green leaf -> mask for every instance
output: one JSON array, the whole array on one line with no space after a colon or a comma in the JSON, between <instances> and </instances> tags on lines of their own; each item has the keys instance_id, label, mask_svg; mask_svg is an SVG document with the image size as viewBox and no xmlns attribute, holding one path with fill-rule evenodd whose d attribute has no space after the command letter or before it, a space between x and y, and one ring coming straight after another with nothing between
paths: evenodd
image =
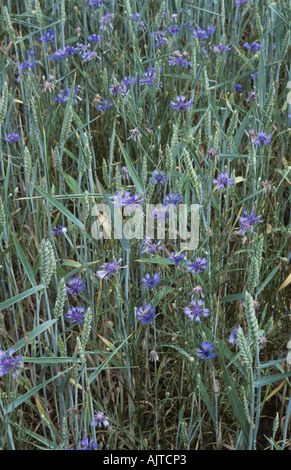
<instances>
[{"instance_id":1,"label":"green leaf","mask_svg":"<svg viewBox=\"0 0 291 470\"><path fill-rule=\"evenodd\" d=\"M254 382L254 386L257 388L273 383L279 381L281 381L286 378L291 377L291 372L285 372L287 373L275 374L269 376L263 377Z\"/></svg>"},{"instance_id":2,"label":"green leaf","mask_svg":"<svg viewBox=\"0 0 291 470\"><path fill-rule=\"evenodd\" d=\"M44 285L40 284L42 285L36 286L17 295L1 303L0 304L0 312L5 309L11 306L32 295L33 295L38 292L44 288Z\"/></svg>"},{"instance_id":3,"label":"green leaf","mask_svg":"<svg viewBox=\"0 0 291 470\"><path fill-rule=\"evenodd\" d=\"M238 396L235 387L234 383L226 367L222 358L221 354L219 354L219 362L220 362L224 377L226 393L227 393L228 397L234 413L237 419L241 426L242 431L247 442L248 441L249 435L249 423L245 414L241 401Z\"/></svg>"},{"instance_id":4,"label":"green leaf","mask_svg":"<svg viewBox=\"0 0 291 470\"><path fill-rule=\"evenodd\" d=\"M115 356L118 351L128 340L132 335L131 333L115 350L114 348L114 350L97 368L90 376L88 379L88 383L90 384L94 381L97 376L104 368L107 363Z\"/></svg>"},{"instance_id":5,"label":"green leaf","mask_svg":"<svg viewBox=\"0 0 291 470\"><path fill-rule=\"evenodd\" d=\"M23 266L32 286L36 288L36 281L31 267L23 251L21 246L13 232L11 232L12 238L13 238L16 250L19 257Z\"/></svg>"},{"instance_id":6,"label":"green leaf","mask_svg":"<svg viewBox=\"0 0 291 470\"><path fill-rule=\"evenodd\" d=\"M81 229L84 229L84 226L80 220L78 219L67 209L55 198L51 195L46 192L41 188L34 185L33 185L38 192L47 200L56 207L59 211L63 213L63 215L73 222L75 225Z\"/></svg>"},{"instance_id":7,"label":"green leaf","mask_svg":"<svg viewBox=\"0 0 291 470\"><path fill-rule=\"evenodd\" d=\"M6 413L8 414L14 410L23 403L27 402L26 401L40 390L45 387L50 383L52 382L62 375L68 372L71 369L68 369L56 375L42 383L30 390L28 392L21 396L16 399L8 405Z\"/></svg>"},{"instance_id":8,"label":"green leaf","mask_svg":"<svg viewBox=\"0 0 291 470\"><path fill-rule=\"evenodd\" d=\"M25 338L23 338L14 345L13 348L16 351L23 347L26 343L30 341L52 326L58 320L50 320L46 322L33 329ZM30 361L25 361L28 362Z\"/></svg>"},{"instance_id":9,"label":"green leaf","mask_svg":"<svg viewBox=\"0 0 291 470\"><path fill-rule=\"evenodd\" d=\"M129 171L129 173L135 185L137 192L141 194L144 194L144 189L135 169L119 137L117 136L119 142L120 148L124 158Z\"/></svg>"}]
</instances>

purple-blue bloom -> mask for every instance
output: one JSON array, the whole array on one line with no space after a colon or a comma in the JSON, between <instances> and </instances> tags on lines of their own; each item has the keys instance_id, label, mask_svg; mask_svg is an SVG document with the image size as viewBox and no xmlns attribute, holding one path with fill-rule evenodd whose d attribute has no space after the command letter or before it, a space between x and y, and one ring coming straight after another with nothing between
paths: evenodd
<instances>
[{"instance_id":1,"label":"purple-blue bloom","mask_svg":"<svg viewBox=\"0 0 291 470\"><path fill-rule=\"evenodd\" d=\"M215 346L210 342L202 342L199 349L198 347L197 349L197 353L198 357L204 360L206 360L214 358L216 355L216 353L212 352L215 350Z\"/></svg>"},{"instance_id":2,"label":"purple-blue bloom","mask_svg":"<svg viewBox=\"0 0 291 470\"><path fill-rule=\"evenodd\" d=\"M195 261L194 262L188 261L186 267L187 271L191 272L193 274L202 272L202 271L207 269L207 260L208 259L204 258L197 257Z\"/></svg>"},{"instance_id":3,"label":"purple-blue bloom","mask_svg":"<svg viewBox=\"0 0 291 470\"><path fill-rule=\"evenodd\" d=\"M103 425L106 429L109 425L109 417L105 415L105 414L103 411L99 410L98 412L95 412L94 416L91 422L91 426L101 428Z\"/></svg>"},{"instance_id":4,"label":"purple-blue bloom","mask_svg":"<svg viewBox=\"0 0 291 470\"><path fill-rule=\"evenodd\" d=\"M171 205L171 204L175 205L179 204L182 200L182 196L177 192L173 193L170 193L165 197L164 202L165 205Z\"/></svg>"},{"instance_id":5,"label":"purple-blue bloom","mask_svg":"<svg viewBox=\"0 0 291 470\"><path fill-rule=\"evenodd\" d=\"M153 180L154 184L163 184L169 179L168 175L165 175L163 170L155 170L151 175L151 180Z\"/></svg>"},{"instance_id":6,"label":"purple-blue bloom","mask_svg":"<svg viewBox=\"0 0 291 470\"><path fill-rule=\"evenodd\" d=\"M20 138L18 133L14 133L10 134L7 134L5 138L4 137L5 142L10 143L12 143L18 141Z\"/></svg>"},{"instance_id":7,"label":"purple-blue bloom","mask_svg":"<svg viewBox=\"0 0 291 470\"><path fill-rule=\"evenodd\" d=\"M21 355L17 356L14 358L12 357L15 352L14 348L10 348L7 354L4 350L0 350L0 377L1 377L7 374L12 373L13 377L17 377L19 373L19 363L22 359Z\"/></svg>"},{"instance_id":8,"label":"purple-blue bloom","mask_svg":"<svg viewBox=\"0 0 291 470\"><path fill-rule=\"evenodd\" d=\"M87 288L86 287L84 281L80 278L78 277L76 277L71 279L66 283L68 284L66 287L67 292L71 294L71 295L75 295L78 296L78 293L82 291Z\"/></svg>"},{"instance_id":9,"label":"purple-blue bloom","mask_svg":"<svg viewBox=\"0 0 291 470\"><path fill-rule=\"evenodd\" d=\"M160 279L160 274L156 272L152 278L148 272L142 279L142 281L147 287L149 289L156 286L157 284L161 282Z\"/></svg>"},{"instance_id":10,"label":"purple-blue bloom","mask_svg":"<svg viewBox=\"0 0 291 470\"><path fill-rule=\"evenodd\" d=\"M193 99L191 99L188 101L186 101L186 96L184 95L180 95L175 98L175 101L171 101L170 106L171 104L171 108L175 110L182 111L186 110L191 106L193 105Z\"/></svg>"},{"instance_id":11,"label":"purple-blue bloom","mask_svg":"<svg viewBox=\"0 0 291 470\"><path fill-rule=\"evenodd\" d=\"M67 227L66 229L65 225L60 225L60 227L59 228L55 226L52 228L55 229L51 232L55 235L58 236L60 236L67 232Z\"/></svg>"},{"instance_id":12,"label":"purple-blue bloom","mask_svg":"<svg viewBox=\"0 0 291 470\"><path fill-rule=\"evenodd\" d=\"M80 442L82 449L80 450L90 450L99 448L97 443L94 443L94 439L91 437L84 437Z\"/></svg>"},{"instance_id":13,"label":"purple-blue bloom","mask_svg":"<svg viewBox=\"0 0 291 470\"><path fill-rule=\"evenodd\" d=\"M257 134L257 138L252 142L255 144L260 146L263 145L267 145L271 143L272 138L272 134L266 135L266 133L264 132L260 132Z\"/></svg>"},{"instance_id":14,"label":"purple-blue bloom","mask_svg":"<svg viewBox=\"0 0 291 470\"><path fill-rule=\"evenodd\" d=\"M99 34L94 33L94 34L88 36L88 41L93 42L91 43L96 43L101 41L102 40L102 36L103 35Z\"/></svg>"},{"instance_id":15,"label":"purple-blue bloom","mask_svg":"<svg viewBox=\"0 0 291 470\"><path fill-rule=\"evenodd\" d=\"M122 260L122 258L120 258L118 262L114 261L108 262L109 263L105 263L100 267L103 268L103 269L96 272L96 274L100 279L104 279L106 280L111 276L116 274L120 268L125 268L126 266L121 267L120 264Z\"/></svg>"},{"instance_id":16,"label":"purple-blue bloom","mask_svg":"<svg viewBox=\"0 0 291 470\"><path fill-rule=\"evenodd\" d=\"M217 184L217 189L223 189L228 186L235 184L235 178L233 177L229 178L227 173L222 173L216 177L218 178L213 180L213 184Z\"/></svg>"},{"instance_id":17,"label":"purple-blue bloom","mask_svg":"<svg viewBox=\"0 0 291 470\"><path fill-rule=\"evenodd\" d=\"M241 92L243 91L243 86L241 84L237 84L233 86L233 89L238 91Z\"/></svg>"},{"instance_id":18,"label":"purple-blue bloom","mask_svg":"<svg viewBox=\"0 0 291 470\"><path fill-rule=\"evenodd\" d=\"M150 305L151 304L146 304L145 307L140 307L136 312L136 316L138 321L139 319L142 323L146 324L151 323L155 316L155 308Z\"/></svg>"},{"instance_id":19,"label":"purple-blue bloom","mask_svg":"<svg viewBox=\"0 0 291 470\"><path fill-rule=\"evenodd\" d=\"M39 38L40 42L48 43L49 42L54 42L55 40L55 34L53 30L53 28L48 28L48 30L44 31L43 35Z\"/></svg>"},{"instance_id":20,"label":"purple-blue bloom","mask_svg":"<svg viewBox=\"0 0 291 470\"><path fill-rule=\"evenodd\" d=\"M250 44L247 42L244 43L243 46L244 47L248 50L250 50L250 49L255 52L259 51L262 47L262 45L261 45L256 41L254 41L254 42Z\"/></svg>"},{"instance_id":21,"label":"purple-blue bloom","mask_svg":"<svg viewBox=\"0 0 291 470\"><path fill-rule=\"evenodd\" d=\"M175 252L171 252L168 257L169 259L170 260L176 264L177 265L178 265L184 260L185 256L185 254L184 253L178 254L173 253Z\"/></svg>"},{"instance_id":22,"label":"purple-blue bloom","mask_svg":"<svg viewBox=\"0 0 291 470\"><path fill-rule=\"evenodd\" d=\"M70 322L74 324L77 323L82 324L84 321L86 315L85 314L85 309L86 308L78 306L80 307L71 307L67 312L65 315L65 316Z\"/></svg>"},{"instance_id":23,"label":"purple-blue bloom","mask_svg":"<svg viewBox=\"0 0 291 470\"><path fill-rule=\"evenodd\" d=\"M203 301L199 299L197 300L193 300L193 298L190 302L190 307L185 307L184 310L185 313L192 322L195 319L196 322L201 322L200 316L206 317L210 315L209 309L205 308L203 308Z\"/></svg>"},{"instance_id":24,"label":"purple-blue bloom","mask_svg":"<svg viewBox=\"0 0 291 470\"><path fill-rule=\"evenodd\" d=\"M245 235L247 232L252 233L253 233L254 226L258 223L262 223L264 221L259 219L263 216L260 216L262 215L256 216L254 212L247 213L249 212L245 211L244 212L244 216L239 216L240 227L239 232L241 235Z\"/></svg>"},{"instance_id":25,"label":"purple-blue bloom","mask_svg":"<svg viewBox=\"0 0 291 470\"><path fill-rule=\"evenodd\" d=\"M228 339L228 342L231 344L238 344L237 335L238 328L234 326L232 329Z\"/></svg>"}]
</instances>

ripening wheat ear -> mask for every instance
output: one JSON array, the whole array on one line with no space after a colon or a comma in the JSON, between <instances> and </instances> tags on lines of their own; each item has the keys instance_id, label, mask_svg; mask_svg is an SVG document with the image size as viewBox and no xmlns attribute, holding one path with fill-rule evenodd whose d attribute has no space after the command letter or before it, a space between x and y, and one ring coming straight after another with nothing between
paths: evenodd
<instances>
[{"instance_id":1,"label":"ripening wheat ear","mask_svg":"<svg viewBox=\"0 0 291 470\"><path fill-rule=\"evenodd\" d=\"M246 317L249 329L251 340L257 345L258 342L260 338L260 333L258 323L255 312L255 309L253 303L253 299L249 292L246 291L245 296L245 309Z\"/></svg>"},{"instance_id":2,"label":"ripening wheat ear","mask_svg":"<svg viewBox=\"0 0 291 470\"><path fill-rule=\"evenodd\" d=\"M251 368L253 360L252 357L250 350L243 332L241 328L242 327L239 327L237 332L237 336L239 348L242 357L245 364L250 368Z\"/></svg>"},{"instance_id":3,"label":"ripening wheat ear","mask_svg":"<svg viewBox=\"0 0 291 470\"><path fill-rule=\"evenodd\" d=\"M51 245L50 241L43 239L40 246L40 265L41 281L47 288L50 283L52 277L55 273L56 267L56 262L52 245Z\"/></svg>"},{"instance_id":4,"label":"ripening wheat ear","mask_svg":"<svg viewBox=\"0 0 291 470\"><path fill-rule=\"evenodd\" d=\"M8 86L7 82L5 82L3 87L1 100L0 109L0 125L1 125L5 118L7 112L8 100L9 93L8 90Z\"/></svg>"},{"instance_id":5,"label":"ripening wheat ear","mask_svg":"<svg viewBox=\"0 0 291 470\"><path fill-rule=\"evenodd\" d=\"M67 293L66 291L66 287L64 278L62 278L59 283L57 297L54 310L54 315L56 319L59 319L62 315Z\"/></svg>"}]
</instances>

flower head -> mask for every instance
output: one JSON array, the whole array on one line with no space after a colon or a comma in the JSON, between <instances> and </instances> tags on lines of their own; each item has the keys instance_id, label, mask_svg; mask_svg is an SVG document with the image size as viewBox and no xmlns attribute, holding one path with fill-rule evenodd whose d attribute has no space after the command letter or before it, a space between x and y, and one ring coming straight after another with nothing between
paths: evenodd
<instances>
[{"instance_id":1,"label":"flower head","mask_svg":"<svg viewBox=\"0 0 291 470\"><path fill-rule=\"evenodd\" d=\"M17 356L14 358L12 357L15 352L16 351L12 348L11 347L7 353L3 350L0 350L0 377L1 377L7 374L12 373L13 377L17 377L19 373L19 363L22 359L21 355Z\"/></svg>"},{"instance_id":2,"label":"flower head","mask_svg":"<svg viewBox=\"0 0 291 470\"><path fill-rule=\"evenodd\" d=\"M94 439L91 437L85 437L80 441L81 447L82 445L82 450L90 450L99 448L97 443L94 443Z\"/></svg>"},{"instance_id":3,"label":"flower head","mask_svg":"<svg viewBox=\"0 0 291 470\"><path fill-rule=\"evenodd\" d=\"M84 321L86 315L85 314L85 308L83 307L71 307L67 312L65 315L65 316L70 322L74 324L77 323L82 324Z\"/></svg>"},{"instance_id":4,"label":"flower head","mask_svg":"<svg viewBox=\"0 0 291 470\"><path fill-rule=\"evenodd\" d=\"M237 334L238 328L234 326L231 331L229 336L228 341L231 344L238 344Z\"/></svg>"},{"instance_id":5,"label":"flower head","mask_svg":"<svg viewBox=\"0 0 291 470\"><path fill-rule=\"evenodd\" d=\"M116 274L118 271L120 267L120 264L122 260L121 257L118 262L114 261L113 261L106 263L105 263L101 266L103 269L96 272L96 275L101 279L107 279L111 276ZM123 266L122 268L124 268L127 266Z\"/></svg>"},{"instance_id":6,"label":"flower head","mask_svg":"<svg viewBox=\"0 0 291 470\"><path fill-rule=\"evenodd\" d=\"M264 221L259 219L262 217L261 215L257 216L253 212L247 213L249 212L245 211L243 216L239 216L240 227L239 232L241 235L245 235L248 232L253 234L253 230L256 223L261 223Z\"/></svg>"},{"instance_id":7,"label":"flower head","mask_svg":"<svg viewBox=\"0 0 291 470\"><path fill-rule=\"evenodd\" d=\"M20 138L18 133L13 133L11 134L7 134L4 140L8 143L12 143L18 141L19 139Z\"/></svg>"},{"instance_id":8,"label":"flower head","mask_svg":"<svg viewBox=\"0 0 291 470\"><path fill-rule=\"evenodd\" d=\"M202 272L202 271L207 269L207 260L208 259L204 258L197 257L195 261L193 262L189 261L186 266L187 271L191 272L193 274Z\"/></svg>"},{"instance_id":9,"label":"flower head","mask_svg":"<svg viewBox=\"0 0 291 470\"><path fill-rule=\"evenodd\" d=\"M198 347L197 350L197 354L201 359L206 360L213 358L217 355L215 354L217 353L213 352L215 350L215 346L212 343L208 342L202 342L199 349Z\"/></svg>"},{"instance_id":10,"label":"flower head","mask_svg":"<svg viewBox=\"0 0 291 470\"><path fill-rule=\"evenodd\" d=\"M95 412L94 417L91 422L91 424L94 428L95 427L101 428L102 426L106 428L109 426L109 417L105 415L106 414L102 411L100 410L97 412Z\"/></svg>"},{"instance_id":11,"label":"flower head","mask_svg":"<svg viewBox=\"0 0 291 470\"><path fill-rule=\"evenodd\" d=\"M159 282L160 284L160 274L156 272L152 278L148 272L142 279L142 281L147 287L149 289L156 286Z\"/></svg>"},{"instance_id":12,"label":"flower head","mask_svg":"<svg viewBox=\"0 0 291 470\"><path fill-rule=\"evenodd\" d=\"M69 280L66 287L67 292L73 295L74 295L78 296L79 292L80 292L87 288L86 287L84 282L81 278L77 277L76 277Z\"/></svg>"},{"instance_id":13,"label":"flower head","mask_svg":"<svg viewBox=\"0 0 291 470\"><path fill-rule=\"evenodd\" d=\"M60 225L60 227L59 228L55 226L52 228L55 229L51 232L55 235L58 236L60 236L67 232L67 227L66 229L65 225Z\"/></svg>"},{"instance_id":14,"label":"flower head","mask_svg":"<svg viewBox=\"0 0 291 470\"><path fill-rule=\"evenodd\" d=\"M168 257L169 259L177 265L178 265L184 260L185 256L185 254L184 253L176 254L173 252L171 252Z\"/></svg>"},{"instance_id":15,"label":"flower head","mask_svg":"<svg viewBox=\"0 0 291 470\"><path fill-rule=\"evenodd\" d=\"M175 101L171 101L171 108L175 110L182 111L189 109L189 107L193 105L193 99L191 99L188 101L186 101L186 96L184 95L180 95L175 98Z\"/></svg>"},{"instance_id":16,"label":"flower head","mask_svg":"<svg viewBox=\"0 0 291 470\"><path fill-rule=\"evenodd\" d=\"M153 319L155 316L155 308L150 305L151 304L147 304L143 307L140 307L136 312L136 316L138 321L139 319L143 324L151 323Z\"/></svg>"},{"instance_id":17,"label":"flower head","mask_svg":"<svg viewBox=\"0 0 291 470\"><path fill-rule=\"evenodd\" d=\"M205 308L203 308L203 301L199 299L197 300L191 300L190 303L190 307L185 307L184 310L185 313L192 322L195 319L196 322L201 322L201 316L206 317L210 315L209 309Z\"/></svg>"},{"instance_id":18,"label":"flower head","mask_svg":"<svg viewBox=\"0 0 291 470\"><path fill-rule=\"evenodd\" d=\"M229 178L227 173L222 173L216 177L218 178L213 180L213 182L217 185L217 189L223 189L228 186L235 184L235 178L233 177Z\"/></svg>"}]
</instances>

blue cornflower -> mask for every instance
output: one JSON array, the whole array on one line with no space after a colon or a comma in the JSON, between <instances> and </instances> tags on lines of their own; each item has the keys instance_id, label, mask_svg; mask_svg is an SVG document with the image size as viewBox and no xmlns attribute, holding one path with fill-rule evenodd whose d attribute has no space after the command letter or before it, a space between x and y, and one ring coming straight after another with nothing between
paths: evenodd
<instances>
[{"instance_id":1,"label":"blue cornflower","mask_svg":"<svg viewBox=\"0 0 291 470\"><path fill-rule=\"evenodd\" d=\"M62 91L54 98L54 101L58 102L62 104L63 104L68 101L71 90L70 86L69 88ZM75 104L79 102L77 101L82 101L82 98L76 94L81 91L81 88L77 85L76 85L74 90L73 93L72 103Z\"/></svg>"},{"instance_id":2,"label":"blue cornflower","mask_svg":"<svg viewBox=\"0 0 291 470\"><path fill-rule=\"evenodd\" d=\"M14 348L10 348L7 354L4 350L0 350L0 377L1 377L7 374L12 373L13 377L17 377L19 373L19 363L22 359L21 355L17 356L14 358L12 357L15 352Z\"/></svg>"},{"instance_id":3,"label":"blue cornflower","mask_svg":"<svg viewBox=\"0 0 291 470\"><path fill-rule=\"evenodd\" d=\"M141 205L143 202L143 197L138 193L131 194L131 192L130 191L126 191L123 195L120 191L114 195L112 203L116 208L130 206L137 205Z\"/></svg>"},{"instance_id":4,"label":"blue cornflower","mask_svg":"<svg viewBox=\"0 0 291 470\"><path fill-rule=\"evenodd\" d=\"M145 324L150 323L151 323L155 316L155 308L150 305L151 304L146 304L145 307L140 307L136 312L137 321L138 320Z\"/></svg>"},{"instance_id":5,"label":"blue cornflower","mask_svg":"<svg viewBox=\"0 0 291 470\"><path fill-rule=\"evenodd\" d=\"M82 291L87 288L86 287L84 281L80 278L79 277L75 277L75 278L70 279L67 284L66 289L68 293L78 296L78 293Z\"/></svg>"},{"instance_id":6,"label":"blue cornflower","mask_svg":"<svg viewBox=\"0 0 291 470\"><path fill-rule=\"evenodd\" d=\"M202 28L198 27L196 27L194 28L193 37L199 39L199 40L203 40L207 39L216 31L216 27L215 26L211 26L206 29L208 30L203 30Z\"/></svg>"},{"instance_id":7,"label":"blue cornflower","mask_svg":"<svg viewBox=\"0 0 291 470\"><path fill-rule=\"evenodd\" d=\"M264 221L259 219L262 217L261 215L257 216L252 212L249 213L246 211L244 211L244 216L239 216L240 227L239 232L242 236L246 234L246 232L253 233L254 226L258 223L262 223Z\"/></svg>"},{"instance_id":8,"label":"blue cornflower","mask_svg":"<svg viewBox=\"0 0 291 470\"><path fill-rule=\"evenodd\" d=\"M151 180L153 180L154 184L164 184L169 178L169 176L164 174L164 171L160 170L155 170L151 175Z\"/></svg>"},{"instance_id":9,"label":"blue cornflower","mask_svg":"<svg viewBox=\"0 0 291 470\"><path fill-rule=\"evenodd\" d=\"M251 75L252 78L255 79L258 77L259 73L258 71L252 74Z\"/></svg>"},{"instance_id":10,"label":"blue cornflower","mask_svg":"<svg viewBox=\"0 0 291 470\"><path fill-rule=\"evenodd\" d=\"M250 0L235 0L235 4L239 7L238 8L242 7L244 3L248 2Z\"/></svg>"},{"instance_id":11,"label":"blue cornflower","mask_svg":"<svg viewBox=\"0 0 291 470\"><path fill-rule=\"evenodd\" d=\"M162 222L168 219L169 219L170 215L169 213L169 209L166 205L166 207L161 206L163 207L158 208L154 208L153 212L154 220L155 218L158 222Z\"/></svg>"},{"instance_id":12,"label":"blue cornflower","mask_svg":"<svg viewBox=\"0 0 291 470\"><path fill-rule=\"evenodd\" d=\"M12 143L18 141L20 138L18 133L14 133L10 134L6 134L8 135L4 138L5 142L10 143Z\"/></svg>"},{"instance_id":13,"label":"blue cornflower","mask_svg":"<svg viewBox=\"0 0 291 470\"><path fill-rule=\"evenodd\" d=\"M127 92L127 88L125 84L123 83L119 84L118 82L114 84L113 84L109 87L109 91L115 96L119 94L124 97Z\"/></svg>"},{"instance_id":14,"label":"blue cornflower","mask_svg":"<svg viewBox=\"0 0 291 470\"><path fill-rule=\"evenodd\" d=\"M159 47L165 45L167 42L167 38L166 40L165 33L162 31L156 31L152 34L154 34L155 40L156 42L155 47Z\"/></svg>"},{"instance_id":15,"label":"blue cornflower","mask_svg":"<svg viewBox=\"0 0 291 470\"><path fill-rule=\"evenodd\" d=\"M88 450L97 449L99 445L96 443L94 443L94 439L91 437L84 437L80 442L82 449L80 450Z\"/></svg>"},{"instance_id":16,"label":"blue cornflower","mask_svg":"<svg viewBox=\"0 0 291 470\"><path fill-rule=\"evenodd\" d=\"M207 152L207 156L209 160L210 157L216 159L218 158L218 153L216 149L217 148L211 147Z\"/></svg>"},{"instance_id":17,"label":"blue cornflower","mask_svg":"<svg viewBox=\"0 0 291 470\"><path fill-rule=\"evenodd\" d=\"M247 42L244 43L243 46L244 47L248 50L250 50L250 49L255 52L259 51L262 47L263 46L256 41L254 41L254 42L250 44Z\"/></svg>"},{"instance_id":18,"label":"blue cornflower","mask_svg":"<svg viewBox=\"0 0 291 470\"><path fill-rule=\"evenodd\" d=\"M217 353L211 352L215 350L215 346L210 342L202 342L200 346L202 348L197 348L197 354L201 359L206 360L213 358L217 355L215 354Z\"/></svg>"},{"instance_id":19,"label":"blue cornflower","mask_svg":"<svg viewBox=\"0 0 291 470\"><path fill-rule=\"evenodd\" d=\"M190 62L185 58L189 55L186 53L181 54L180 51L175 51L172 56L169 57L168 62L171 65L178 65L183 67L186 68L191 65L191 62Z\"/></svg>"},{"instance_id":20,"label":"blue cornflower","mask_svg":"<svg viewBox=\"0 0 291 470\"><path fill-rule=\"evenodd\" d=\"M210 315L209 309L205 308L203 308L203 301L199 299L197 300L191 300L190 303L190 307L185 307L184 310L185 313L189 318L192 322L195 319L196 322L201 322L200 316L206 317Z\"/></svg>"},{"instance_id":21,"label":"blue cornflower","mask_svg":"<svg viewBox=\"0 0 291 470\"><path fill-rule=\"evenodd\" d=\"M179 34L181 32L181 28L180 28L176 25L171 25L171 26L167 28L171 35L174 36L177 34Z\"/></svg>"},{"instance_id":22,"label":"blue cornflower","mask_svg":"<svg viewBox=\"0 0 291 470\"><path fill-rule=\"evenodd\" d=\"M100 18L100 30L106 31L107 29L107 27L113 28L113 23L112 21L114 17L114 14L108 13L106 14Z\"/></svg>"},{"instance_id":23,"label":"blue cornflower","mask_svg":"<svg viewBox=\"0 0 291 470\"><path fill-rule=\"evenodd\" d=\"M155 81L155 75L156 77L155 70L156 69L148 69L143 75L140 79L140 85L154 85ZM159 89L163 88L162 87L162 83L160 80L159 85Z\"/></svg>"},{"instance_id":24,"label":"blue cornflower","mask_svg":"<svg viewBox=\"0 0 291 470\"><path fill-rule=\"evenodd\" d=\"M53 42L55 41L55 34L53 30L53 28L48 28L43 34L40 38L40 42L46 42L44 43Z\"/></svg>"},{"instance_id":25,"label":"blue cornflower","mask_svg":"<svg viewBox=\"0 0 291 470\"><path fill-rule=\"evenodd\" d=\"M217 53L222 52L226 52L231 50L231 47L229 46L225 46L220 42L218 46L213 46L212 48L213 52Z\"/></svg>"},{"instance_id":26,"label":"blue cornflower","mask_svg":"<svg viewBox=\"0 0 291 470\"><path fill-rule=\"evenodd\" d=\"M65 225L60 225L60 227L59 228L55 226L52 228L55 229L51 232L55 235L58 236L60 236L67 232L67 227L66 229Z\"/></svg>"},{"instance_id":27,"label":"blue cornflower","mask_svg":"<svg viewBox=\"0 0 291 470\"><path fill-rule=\"evenodd\" d=\"M247 96L246 102L255 101L257 99L258 95L259 94L255 91L257 90L252 90L252 91L248 93L248 98Z\"/></svg>"},{"instance_id":28,"label":"blue cornflower","mask_svg":"<svg viewBox=\"0 0 291 470\"><path fill-rule=\"evenodd\" d=\"M88 5L94 7L98 7L99 9L102 5L103 7L103 0L89 0Z\"/></svg>"},{"instance_id":29,"label":"blue cornflower","mask_svg":"<svg viewBox=\"0 0 291 470\"><path fill-rule=\"evenodd\" d=\"M101 41L102 40L102 36L103 35L99 34L94 33L94 34L88 36L88 41L93 42L91 43L96 43Z\"/></svg>"},{"instance_id":30,"label":"blue cornflower","mask_svg":"<svg viewBox=\"0 0 291 470\"><path fill-rule=\"evenodd\" d=\"M127 140L131 139L135 141L140 141L141 137L141 133L139 129L136 127L134 128L129 131L131 134L129 138Z\"/></svg>"},{"instance_id":31,"label":"blue cornflower","mask_svg":"<svg viewBox=\"0 0 291 470\"><path fill-rule=\"evenodd\" d=\"M238 344L237 335L238 328L234 326L232 329L228 339L228 342L231 344Z\"/></svg>"},{"instance_id":32,"label":"blue cornflower","mask_svg":"<svg viewBox=\"0 0 291 470\"><path fill-rule=\"evenodd\" d=\"M97 57L98 58L99 58L97 52L95 51L86 51L81 54L82 62L84 62L85 63L90 61Z\"/></svg>"},{"instance_id":33,"label":"blue cornflower","mask_svg":"<svg viewBox=\"0 0 291 470\"><path fill-rule=\"evenodd\" d=\"M159 250L163 250L164 248L160 241L157 243L152 243L150 239L146 238L142 241L141 248L142 248L141 251L142 254L148 252L150 253L151 257L156 254Z\"/></svg>"},{"instance_id":34,"label":"blue cornflower","mask_svg":"<svg viewBox=\"0 0 291 470\"><path fill-rule=\"evenodd\" d=\"M235 184L235 178L233 177L229 178L227 173L222 173L220 174L216 177L218 178L213 180L213 183L218 185L217 188L218 189L223 189L228 186Z\"/></svg>"},{"instance_id":35,"label":"blue cornflower","mask_svg":"<svg viewBox=\"0 0 291 470\"><path fill-rule=\"evenodd\" d=\"M171 101L170 106L171 104L171 108L175 110L182 111L186 110L191 106L193 105L193 99L191 99L188 101L186 101L186 96L184 95L180 95L175 98L175 101Z\"/></svg>"},{"instance_id":36,"label":"blue cornflower","mask_svg":"<svg viewBox=\"0 0 291 470\"><path fill-rule=\"evenodd\" d=\"M96 275L101 279L107 279L111 276L116 274L121 267L120 264L122 260L122 258L120 258L118 262L114 261L108 262L109 263L105 263L100 267L103 268L103 269L96 272ZM128 266L124 266L121 268L125 268Z\"/></svg>"},{"instance_id":37,"label":"blue cornflower","mask_svg":"<svg viewBox=\"0 0 291 470\"><path fill-rule=\"evenodd\" d=\"M207 260L208 259L204 258L197 257L195 261L194 262L188 261L186 267L187 271L191 272L193 274L202 272L202 271L207 269Z\"/></svg>"},{"instance_id":38,"label":"blue cornflower","mask_svg":"<svg viewBox=\"0 0 291 470\"><path fill-rule=\"evenodd\" d=\"M161 282L160 279L160 274L156 272L152 278L149 273L145 275L146 276L142 278L142 281L147 287L149 289L156 286L157 284Z\"/></svg>"},{"instance_id":39,"label":"blue cornflower","mask_svg":"<svg viewBox=\"0 0 291 470\"><path fill-rule=\"evenodd\" d=\"M85 308L83 307L71 307L67 312L65 315L65 316L70 322L74 324L77 323L82 324L84 321L86 315L85 312Z\"/></svg>"},{"instance_id":40,"label":"blue cornflower","mask_svg":"<svg viewBox=\"0 0 291 470\"><path fill-rule=\"evenodd\" d=\"M136 22L139 20L140 14L141 13L136 12L138 13L136 13L132 15L132 19L135 23Z\"/></svg>"},{"instance_id":41,"label":"blue cornflower","mask_svg":"<svg viewBox=\"0 0 291 470\"><path fill-rule=\"evenodd\" d=\"M109 425L109 417L105 415L105 414L103 411L99 410L98 412L95 412L94 416L91 422L91 426L101 428L103 425L106 429Z\"/></svg>"},{"instance_id":42,"label":"blue cornflower","mask_svg":"<svg viewBox=\"0 0 291 470\"><path fill-rule=\"evenodd\" d=\"M233 89L238 91L241 92L243 91L243 86L241 84L237 84L233 86Z\"/></svg>"},{"instance_id":43,"label":"blue cornflower","mask_svg":"<svg viewBox=\"0 0 291 470\"><path fill-rule=\"evenodd\" d=\"M133 76L126 76L121 79L121 83L125 85L128 89L130 86L130 85L136 83L136 78Z\"/></svg>"},{"instance_id":44,"label":"blue cornflower","mask_svg":"<svg viewBox=\"0 0 291 470\"><path fill-rule=\"evenodd\" d=\"M184 253L178 254L173 253L175 252L171 252L168 256L169 260L170 260L176 264L177 265L178 265L184 260L185 256L185 254Z\"/></svg>"},{"instance_id":45,"label":"blue cornflower","mask_svg":"<svg viewBox=\"0 0 291 470\"><path fill-rule=\"evenodd\" d=\"M182 200L182 196L177 192L173 193L170 193L165 197L164 202L165 205L175 205L179 204Z\"/></svg>"},{"instance_id":46,"label":"blue cornflower","mask_svg":"<svg viewBox=\"0 0 291 470\"><path fill-rule=\"evenodd\" d=\"M26 53L26 58L31 57L33 57L35 55L35 51L33 50L27 50Z\"/></svg>"},{"instance_id":47,"label":"blue cornflower","mask_svg":"<svg viewBox=\"0 0 291 470\"><path fill-rule=\"evenodd\" d=\"M254 144L259 145L267 145L271 143L272 138L272 134L266 135L266 133L264 132L260 132L257 134L257 138L253 141Z\"/></svg>"},{"instance_id":48,"label":"blue cornflower","mask_svg":"<svg viewBox=\"0 0 291 470\"><path fill-rule=\"evenodd\" d=\"M110 109L114 106L113 103L111 103L106 100L101 100L101 102L97 104L97 107L99 111L106 111Z\"/></svg>"}]
</instances>

